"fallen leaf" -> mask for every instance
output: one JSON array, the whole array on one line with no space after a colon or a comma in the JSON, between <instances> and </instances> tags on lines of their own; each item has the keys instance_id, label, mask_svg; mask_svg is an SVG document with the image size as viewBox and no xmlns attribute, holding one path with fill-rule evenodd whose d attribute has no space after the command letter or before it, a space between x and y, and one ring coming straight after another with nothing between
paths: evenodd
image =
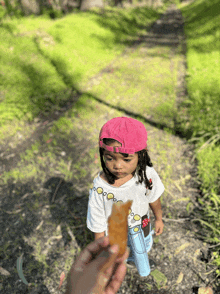
<instances>
[{"instance_id":1,"label":"fallen leaf","mask_svg":"<svg viewBox=\"0 0 220 294\"><path fill-rule=\"evenodd\" d=\"M20 198L23 199L24 199L30 195L31 194L27 193Z\"/></svg>"},{"instance_id":2,"label":"fallen leaf","mask_svg":"<svg viewBox=\"0 0 220 294\"><path fill-rule=\"evenodd\" d=\"M192 244L188 242L189 243L184 243L184 244L177 248L174 255L176 255L180 253L180 252Z\"/></svg>"},{"instance_id":3,"label":"fallen leaf","mask_svg":"<svg viewBox=\"0 0 220 294\"><path fill-rule=\"evenodd\" d=\"M191 176L189 173L188 175L186 175L184 179L187 180L188 180L192 177Z\"/></svg>"},{"instance_id":4,"label":"fallen leaf","mask_svg":"<svg viewBox=\"0 0 220 294\"><path fill-rule=\"evenodd\" d=\"M174 182L175 186L177 187L180 192L182 192L182 189L177 182Z\"/></svg>"},{"instance_id":5,"label":"fallen leaf","mask_svg":"<svg viewBox=\"0 0 220 294\"><path fill-rule=\"evenodd\" d=\"M206 287L202 287L198 289L198 294L213 294L213 292L211 288L209 287L208 287L204 288Z\"/></svg>"},{"instance_id":6,"label":"fallen leaf","mask_svg":"<svg viewBox=\"0 0 220 294\"><path fill-rule=\"evenodd\" d=\"M59 289L60 289L65 278L65 274L66 273L62 272L60 278L60 282L58 290Z\"/></svg>"},{"instance_id":7,"label":"fallen leaf","mask_svg":"<svg viewBox=\"0 0 220 294\"><path fill-rule=\"evenodd\" d=\"M36 230L39 230L43 224L44 223L43 219L37 227Z\"/></svg>"},{"instance_id":8,"label":"fallen leaf","mask_svg":"<svg viewBox=\"0 0 220 294\"><path fill-rule=\"evenodd\" d=\"M182 282L184 274L181 272L178 277L177 282L176 280L176 284L180 284Z\"/></svg>"},{"instance_id":9,"label":"fallen leaf","mask_svg":"<svg viewBox=\"0 0 220 294\"><path fill-rule=\"evenodd\" d=\"M52 138L46 141L47 144L51 142L52 140Z\"/></svg>"},{"instance_id":10,"label":"fallen leaf","mask_svg":"<svg viewBox=\"0 0 220 294\"><path fill-rule=\"evenodd\" d=\"M0 273L5 276L9 276L10 274L7 270L1 267L0 268Z\"/></svg>"},{"instance_id":11,"label":"fallen leaf","mask_svg":"<svg viewBox=\"0 0 220 294\"><path fill-rule=\"evenodd\" d=\"M47 245L53 240L58 240L62 239L62 235L58 235L60 236L53 236L49 238L45 244Z\"/></svg>"},{"instance_id":12,"label":"fallen leaf","mask_svg":"<svg viewBox=\"0 0 220 294\"><path fill-rule=\"evenodd\" d=\"M166 277L163 273L156 269L155 270L151 272L151 277L152 275L155 281L156 281L157 285L161 287L162 286L164 287L165 286L167 282L167 278Z\"/></svg>"},{"instance_id":13,"label":"fallen leaf","mask_svg":"<svg viewBox=\"0 0 220 294\"><path fill-rule=\"evenodd\" d=\"M194 262L194 264L196 264L198 256L200 255L200 249L197 249L194 254L193 260Z\"/></svg>"},{"instance_id":14,"label":"fallen leaf","mask_svg":"<svg viewBox=\"0 0 220 294\"><path fill-rule=\"evenodd\" d=\"M22 211L22 209L20 209L16 210L11 212L12 211L5 211L6 213L11 214L16 214Z\"/></svg>"},{"instance_id":15,"label":"fallen leaf","mask_svg":"<svg viewBox=\"0 0 220 294\"><path fill-rule=\"evenodd\" d=\"M39 156L38 155L38 159L43 160L44 160L44 158Z\"/></svg>"}]
</instances>

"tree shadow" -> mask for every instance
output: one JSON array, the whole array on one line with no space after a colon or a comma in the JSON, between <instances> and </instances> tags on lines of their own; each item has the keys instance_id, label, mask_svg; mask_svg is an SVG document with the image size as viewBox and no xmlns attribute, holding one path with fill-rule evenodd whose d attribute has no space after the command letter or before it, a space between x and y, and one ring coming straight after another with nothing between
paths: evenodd
<instances>
[{"instance_id":1,"label":"tree shadow","mask_svg":"<svg viewBox=\"0 0 220 294\"><path fill-rule=\"evenodd\" d=\"M22 256L23 266L23 274L28 283L33 283L39 285L41 285L42 293L49 294L48 289L42 285L43 281L43 277L42 274L45 268L44 264L35 258L33 246L26 241L26 238L29 238L36 229L37 226L40 222L40 217L38 212L33 207L38 197L34 192L36 188L34 183L27 182L26 184L18 183L9 183L1 188L1 218L0 222L1 240L1 249L0 253L1 257L1 266L8 271L10 275L2 276L1 280L4 293L28 293L34 286L28 286L20 280L16 267L16 262L18 258Z\"/></svg>"},{"instance_id":2,"label":"tree shadow","mask_svg":"<svg viewBox=\"0 0 220 294\"><path fill-rule=\"evenodd\" d=\"M87 229L85 221L86 220L88 200L88 183L92 182L89 166L94 160L85 152L86 146L92 146L87 139L80 140L72 135L70 140L62 139L59 145L72 159L73 163L78 163L78 159L82 156L84 160L76 169L69 164L69 171L71 175L69 181L64 179L65 175L60 172L58 176L51 175L50 164L44 165L39 164L37 168L38 172L33 180L23 181L14 179L5 184L0 186L1 208L0 228L1 240L0 242L1 246L0 256L2 261L1 266L9 272L11 276L3 276L2 281L2 286L6 293L28 293L35 294L50 293L44 283L45 275L50 277L53 289L57 289L59 282L60 274L57 270L57 261L61 262L65 265L66 257L66 252L72 252L75 247L75 255L78 255L78 248L83 248L93 240L93 234ZM16 270L16 261L22 254L24 278L28 281L28 285L21 281ZM59 162L60 158L60 149L53 148L56 159L55 162ZM42 150L46 151L46 144L41 142L40 152L42 155ZM87 168L85 173L81 175L80 170ZM45 183L42 175L43 171L46 175ZM29 163L24 160L24 165ZM56 134L58 139L60 134Z\"/></svg>"},{"instance_id":3,"label":"tree shadow","mask_svg":"<svg viewBox=\"0 0 220 294\"><path fill-rule=\"evenodd\" d=\"M52 68L60 78L60 83L62 83L65 90L57 91L53 85L48 83L50 79L50 71L41 69L35 65L23 60L21 56L17 57L16 62L16 67L22 71L27 78L27 82L22 82L25 90L27 83L28 85L29 99L25 103L27 113L31 113L33 118L37 117L41 114L44 113L48 114L53 112L56 106L62 108L72 100L72 93L79 92L76 84L82 78L79 73L69 74L68 73L66 61L60 57L52 57L42 50L40 44L42 36L34 36L33 39L35 45L35 49L42 57L42 63L45 59L52 67ZM116 37L116 42L122 42L120 35L125 34L128 36L136 36L137 27L140 28L145 28L137 19L142 18L144 15L151 18L159 15L155 10L143 7L145 8L135 8L133 16L131 17L123 15L119 10L118 13L117 21L112 22L111 13L108 17L104 17L99 20L100 24L111 29L114 33ZM156 46L160 43L162 45L166 44L160 42L160 38L147 36L140 40L140 43L143 42L149 46ZM16 108L23 108L23 105L20 105L18 100ZM93 35L96 37L105 42L104 38ZM4 81L10 85L11 85L11 81ZM133 44L133 46L138 45L139 42ZM13 28L7 28L12 32ZM18 39L22 36L16 36Z\"/></svg>"},{"instance_id":4,"label":"tree shadow","mask_svg":"<svg viewBox=\"0 0 220 294\"><path fill-rule=\"evenodd\" d=\"M52 122L56 121L66 113L69 109L74 108L75 104L82 95L86 94L89 99L93 99L114 109L119 110L135 118L139 118L147 123L160 129L168 129L174 134L182 138L190 138L192 134L193 130L184 130L178 122L180 118L173 116L169 119L174 122L174 128L170 128L169 126L145 117L137 113L126 110L126 108L115 106L109 102L105 102L91 93L81 91L76 85L76 80L81 78L78 74L73 75L67 74L67 63L61 58L52 58L48 56L41 49L37 37L34 40L37 50L42 56L44 58L49 61L64 84L67 88L62 92L57 93L48 87L46 82L50 75L46 72L40 71L32 65L26 64L20 61L19 65L24 73L29 78L32 89L32 95L30 95L30 102L29 109L35 117L38 117L43 123L47 121ZM179 35L182 31L182 25L181 14L171 10L164 16L162 21L156 22L152 27L151 31L152 33L141 39L137 43L133 43L133 47L142 43L147 47L152 47L160 45L164 47L164 36L162 28L164 27L164 23L168 22L167 26L165 30L166 34L171 30L172 34ZM16 164L20 159L20 154L32 145L32 140L38 140L48 129L49 124L47 125L41 126L35 130L31 137L17 146L17 151L15 157L6 160L2 158L1 160L6 170ZM175 38L171 38L169 44L165 43L172 48L178 45ZM182 46L182 53L185 54L186 47ZM9 147L7 154L14 153ZM174 19L170 25L169 22L170 19ZM156 34L159 30L160 34ZM173 24L177 24L174 27Z\"/></svg>"},{"instance_id":5,"label":"tree shadow","mask_svg":"<svg viewBox=\"0 0 220 294\"><path fill-rule=\"evenodd\" d=\"M111 11L106 11L102 14L102 18L98 17L96 21L103 27L110 29L114 34L115 39L115 43L118 43L128 45L133 42L127 39L127 37L131 38L131 37L135 38L139 37L139 30L144 30L142 29L149 30L152 24L146 25L142 24L149 19L159 18L162 14L155 9L147 7L137 7L132 9L132 10L129 14L125 14L123 10L118 10L113 12ZM94 33L93 37L98 39L104 42L105 40L101 37ZM91 14L100 15L99 12L93 11L87 12ZM112 13L117 14L117 17L112 18ZM141 23L140 19L144 20Z\"/></svg>"},{"instance_id":6,"label":"tree shadow","mask_svg":"<svg viewBox=\"0 0 220 294\"><path fill-rule=\"evenodd\" d=\"M79 247L83 248L91 242L94 238L94 234L88 230L85 221L87 216L88 198L88 193L84 192L79 193L74 187L73 181L69 182L60 177L52 177L44 184L44 188L49 189L48 201L50 204L50 211L53 221L57 225L61 225L61 230L63 238L64 243L64 247L70 245L71 241L77 243L74 244L75 248ZM91 182L91 177L86 179Z\"/></svg>"},{"instance_id":7,"label":"tree shadow","mask_svg":"<svg viewBox=\"0 0 220 294\"><path fill-rule=\"evenodd\" d=\"M204 53L208 52L209 53L213 51L219 51L219 37L217 33L218 32L220 19L219 14L219 0L214 0L212 1L207 1L203 2L195 1L183 8L184 14L186 17L185 22L187 22L188 30L187 34L188 36L188 40L198 39L198 34L197 29L200 28L199 36L200 40L203 35L203 40L201 40L200 44L197 43L196 45L190 44L190 47L198 52ZM207 37L211 38L209 42L207 42Z\"/></svg>"},{"instance_id":8,"label":"tree shadow","mask_svg":"<svg viewBox=\"0 0 220 294\"><path fill-rule=\"evenodd\" d=\"M177 124L178 119L176 117L175 120L175 127L173 128L168 125L152 119L149 119L138 113L133 112L128 110L125 108L117 106L114 105L102 100L99 98L89 93L86 94L91 98L113 109L115 109L125 113L127 115L131 116L132 118L139 119L152 126L157 128L161 130L168 130L173 134L181 138L190 138L192 134L192 130L187 130L187 132L183 132L183 130Z\"/></svg>"},{"instance_id":9,"label":"tree shadow","mask_svg":"<svg viewBox=\"0 0 220 294\"><path fill-rule=\"evenodd\" d=\"M1 267L7 270L11 275L2 276L1 281L4 292L10 294L14 293L19 294L27 293L42 294L49 294L50 292L44 283L45 273L53 279L54 289L59 285L59 274L54 274L55 264L57 260L66 261L62 253L70 249L83 248L93 240L93 235L86 227L85 220L87 212L88 195L80 195L74 192L73 183L58 177L51 177L41 188L39 193L39 186L33 182L10 184L6 185L2 190L1 218L0 222L1 240L1 250L0 254L1 260ZM17 259L22 256L23 265L22 271L26 280L29 284L27 286L20 278L16 266ZM54 231L58 225L60 225L62 238L53 239ZM56 191L56 196L53 202L51 199ZM43 221L42 228L38 229L39 224ZM56 189L61 179L63 183ZM74 235L75 241L70 237Z\"/></svg>"}]
</instances>

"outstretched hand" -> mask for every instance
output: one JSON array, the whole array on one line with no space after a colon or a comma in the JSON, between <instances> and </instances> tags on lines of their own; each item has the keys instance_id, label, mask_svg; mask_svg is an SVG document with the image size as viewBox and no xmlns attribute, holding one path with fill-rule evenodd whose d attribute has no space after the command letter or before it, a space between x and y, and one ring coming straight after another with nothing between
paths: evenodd
<instances>
[{"instance_id":1,"label":"outstretched hand","mask_svg":"<svg viewBox=\"0 0 220 294\"><path fill-rule=\"evenodd\" d=\"M126 272L126 266L123 262L128 258L129 254L128 249L125 253L121 258L117 258L117 254L119 249L117 245L109 246L109 236L103 237L89 244L81 253L74 264L73 264L68 276L67 285L67 289L65 294L115 294L119 289L125 276Z\"/></svg>"}]
</instances>

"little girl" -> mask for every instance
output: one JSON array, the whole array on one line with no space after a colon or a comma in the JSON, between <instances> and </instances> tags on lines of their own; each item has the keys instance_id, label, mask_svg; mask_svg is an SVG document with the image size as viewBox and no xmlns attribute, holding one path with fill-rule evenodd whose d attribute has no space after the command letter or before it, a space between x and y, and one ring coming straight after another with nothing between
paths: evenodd
<instances>
[{"instance_id":1,"label":"little girl","mask_svg":"<svg viewBox=\"0 0 220 294\"><path fill-rule=\"evenodd\" d=\"M160 197L164 191L164 187L158 175L154 169L147 151L147 131L142 123L134 119L126 117L116 117L107 122L101 129L99 137L100 157L102 170L94 180L93 188L90 191L87 215L87 226L95 235L95 240L108 234L108 218L111 213L113 203L118 201L125 202L128 200L133 200L133 202L128 219L128 244L131 253L127 261L135 262L137 268L140 276L148 276L150 272L148 253L152 246L153 242L150 220L149 209L149 205L153 212L155 217L155 227L156 235L160 235L163 231L162 211L161 206Z\"/></svg>"}]
</instances>

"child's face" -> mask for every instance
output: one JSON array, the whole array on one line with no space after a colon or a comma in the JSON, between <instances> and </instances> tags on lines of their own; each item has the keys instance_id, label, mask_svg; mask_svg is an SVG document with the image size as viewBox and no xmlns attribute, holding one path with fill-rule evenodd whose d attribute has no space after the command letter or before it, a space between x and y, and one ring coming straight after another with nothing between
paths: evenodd
<instances>
[{"instance_id":1,"label":"child's face","mask_svg":"<svg viewBox=\"0 0 220 294\"><path fill-rule=\"evenodd\" d=\"M129 154L129 156L125 158L122 154L108 151L104 149L104 153L103 155L105 164L109 171L113 174L118 178L123 178L131 174L136 170L138 162L138 155L137 153L133 154ZM114 143L108 144L108 146L117 147L121 147L121 144L117 142L112 142Z\"/></svg>"}]
</instances>

